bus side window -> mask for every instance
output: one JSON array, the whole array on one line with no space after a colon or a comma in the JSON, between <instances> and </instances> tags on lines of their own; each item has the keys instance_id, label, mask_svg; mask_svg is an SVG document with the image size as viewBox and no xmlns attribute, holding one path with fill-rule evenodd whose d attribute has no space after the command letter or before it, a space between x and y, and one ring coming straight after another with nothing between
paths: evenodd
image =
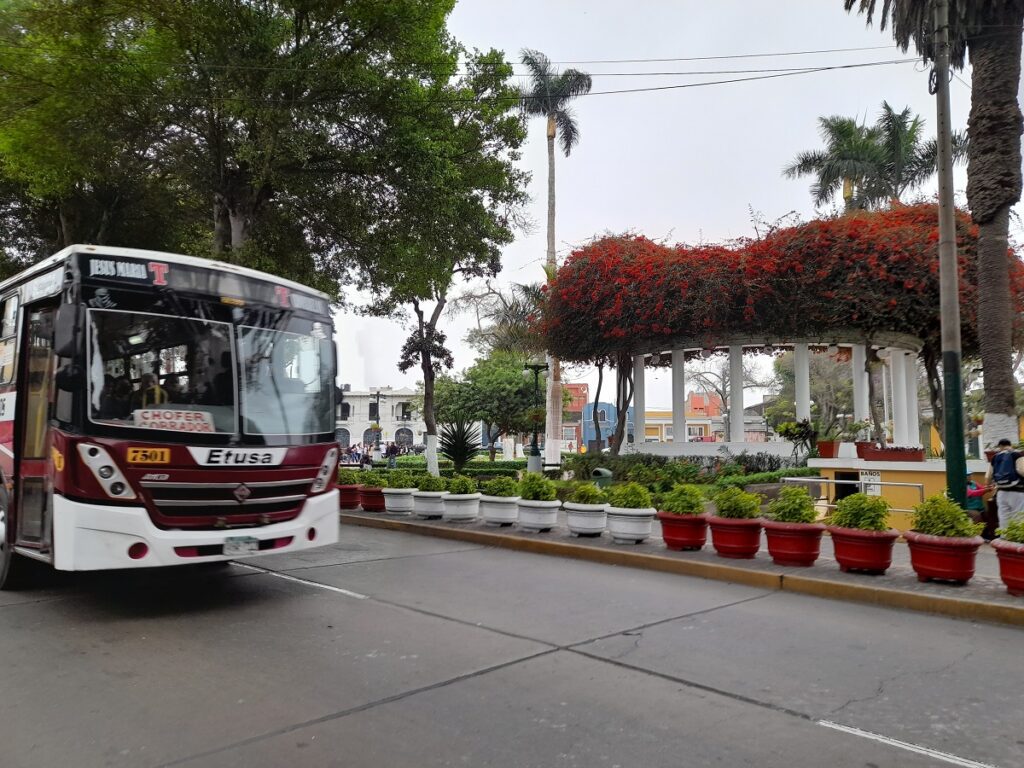
<instances>
[{"instance_id":1,"label":"bus side window","mask_svg":"<svg viewBox=\"0 0 1024 768\"><path fill-rule=\"evenodd\" d=\"M16 328L18 301L17 295L11 295L4 299L0 308L0 384L10 383L13 379L15 370Z\"/></svg>"}]
</instances>

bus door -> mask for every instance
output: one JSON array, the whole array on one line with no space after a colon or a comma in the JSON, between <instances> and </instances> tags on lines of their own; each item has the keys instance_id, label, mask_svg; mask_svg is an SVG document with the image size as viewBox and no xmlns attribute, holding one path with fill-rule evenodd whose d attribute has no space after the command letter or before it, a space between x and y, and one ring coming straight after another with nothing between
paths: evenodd
<instances>
[{"instance_id":1,"label":"bus door","mask_svg":"<svg viewBox=\"0 0 1024 768\"><path fill-rule=\"evenodd\" d=\"M29 306L25 308L23 341L19 369L16 433L18 442L15 453L17 457L15 505L17 510L17 540L19 544L38 547L44 553L48 553L51 536L51 507L52 494L48 454L50 446L49 422L55 359L53 353L53 325L54 307Z\"/></svg>"}]
</instances>

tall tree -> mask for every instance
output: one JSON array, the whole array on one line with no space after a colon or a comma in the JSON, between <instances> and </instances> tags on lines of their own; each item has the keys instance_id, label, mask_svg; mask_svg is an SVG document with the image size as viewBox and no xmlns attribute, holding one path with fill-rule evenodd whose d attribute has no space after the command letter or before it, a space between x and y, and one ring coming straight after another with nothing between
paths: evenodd
<instances>
[{"instance_id":1,"label":"tall tree","mask_svg":"<svg viewBox=\"0 0 1024 768\"><path fill-rule=\"evenodd\" d=\"M926 182L936 171L937 146L935 140L925 140L923 134L924 121L907 107L897 113L887 102L883 102L881 112L873 127L858 123L855 119L837 116L819 118L820 133L826 144L825 149L799 153L793 163L784 169L784 175L790 179L813 175L816 179L811 190L815 206L830 203L841 188L845 210L875 208L901 200L904 194ZM966 157L966 138L957 133L953 143L955 161Z\"/></svg>"},{"instance_id":2,"label":"tall tree","mask_svg":"<svg viewBox=\"0 0 1024 768\"><path fill-rule=\"evenodd\" d=\"M971 62L971 107L968 122L968 171L967 198L974 222L978 225L978 322L985 394L985 436L993 442L1004 437L1016 441L1020 435L1015 410L1015 384L1012 371L1012 308L1010 288L1008 234L1010 209L1020 198L1022 189L1021 136L1024 124L1018 100L1020 83L1022 34L1024 30L1024 0L949 0L949 28L951 67L962 69L966 58ZM925 61L933 60L934 0L843 0L847 11L856 8L871 23L877 12L882 30L890 23L896 43L906 51L912 42Z\"/></svg>"},{"instance_id":3,"label":"tall tree","mask_svg":"<svg viewBox=\"0 0 1024 768\"><path fill-rule=\"evenodd\" d=\"M546 264L549 281L557 265L555 246L555 141L557 136L564 154L567 158L579 140L579 127L569 104L574 99L589 92L592 85L591 75L572 68L559 72L545 55L537 51L526 49L521 52L522 61L529 71L530 85L522 94L522 104L527 115L544 117L546 122L548 169L547 241ZM548 363L550 367L547 388L547 408L545 450L547 463L560 463L562 393L560 363L556 357L549 356Z\"/></svg>"}]
</instances>

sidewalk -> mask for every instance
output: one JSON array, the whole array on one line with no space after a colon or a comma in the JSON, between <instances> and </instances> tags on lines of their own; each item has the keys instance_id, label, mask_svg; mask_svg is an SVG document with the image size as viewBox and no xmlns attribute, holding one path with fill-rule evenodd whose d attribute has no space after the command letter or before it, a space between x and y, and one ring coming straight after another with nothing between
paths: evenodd
<instances>
[{"instance_id":1,"label":"sidewalk","mask_svg":"<svg viewBox=\"0 0 1024 768\"><path fill-rule=\"evenodd\" d=\"M978 552L975 577L965 586L919 582L910 566L907 546L901 539L894 547L893 565L883 577L841 572L834 559L829 535L823 536L821 557L811 569L774 566L762 538L762 548L754 560L732 560L718 557L711 546L710 533L706 547L698 552L675 552L665 548L657 519L654 523L652 538L638 545L616 545L606 533L598 538L573 538L565 527L564 512L560 512L559 527L542 534L521 532L516 528L495 528L479 522L453 523L358 510L340 512L342 524L394 530L549 555L732 582L767 589L778 589L822 597L939 614L965 619L1024 625L1024 599L1009 596L999 576L996 552L986 544Z\"/></svg>"}]
</instances>

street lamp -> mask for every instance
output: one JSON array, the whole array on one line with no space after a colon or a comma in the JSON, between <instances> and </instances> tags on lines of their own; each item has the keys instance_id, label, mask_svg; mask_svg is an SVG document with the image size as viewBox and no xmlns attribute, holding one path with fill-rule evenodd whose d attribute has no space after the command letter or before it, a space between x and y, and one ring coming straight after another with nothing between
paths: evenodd
<instances>
[{"instance_id":1,"label":"street lamp","mask_svg":"<svg viewBox=\"0 0 1024 768\"><path fill-rule=\"evenodd\" d=\"M543 464L538 444L538 431L537 427L539 422L535 414L532 437L527 464L527 471L539 473L543 471ZM540 408L539 399L539 377L541 372L549 370L549 365L545 362L525 363L523 373L527 378L532 371L534 379L534 400L535 408Z\"/></svg>"},{"instance_id":2,"label":"street lamp","mask_svg":"<svg viewBox=\"0 0 1024 768\"><path fill-rule=\"evenodd\" d=\"M376 402L376 417L374 425L376 427L374 431L374 460L380 460L381 456L381 451L380 444L382 431L381 426L381 414L380 409L381 393L379 388L375 394Z\"/></svg>"}]
</instances>

